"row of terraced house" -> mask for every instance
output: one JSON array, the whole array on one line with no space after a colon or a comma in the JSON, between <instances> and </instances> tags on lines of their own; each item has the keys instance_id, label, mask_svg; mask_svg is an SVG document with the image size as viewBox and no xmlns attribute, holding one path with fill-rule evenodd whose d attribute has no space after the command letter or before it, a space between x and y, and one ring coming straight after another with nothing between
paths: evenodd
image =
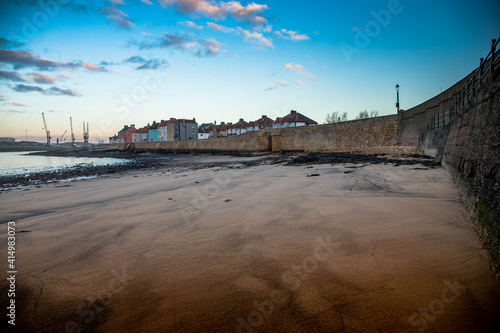
<instances>
[{"instance_id":1,"label":"row of terraced house","mask_svg":"<svg viewBox=\"0 0 500 333\"><path fill-rule=\"evenodd\" d=\"M228 123L222 122L218 125L215 123L203 123L199 127L195 119L180 119L170 118L170 120L158 122L154 121L146 126L137 129L133 123L131 126L126 125L114 136L109 138L110 143L127 143L148 142L169 141L206 139L237 136L248 132L257 131L264 129L281 128L308 126L314 126L319 123L293 110L289 114L283 117L279 117L273 120L264 115L259 119L255 121L247 122L242 118L236 123Z\"/></svg>"}]
</instances>

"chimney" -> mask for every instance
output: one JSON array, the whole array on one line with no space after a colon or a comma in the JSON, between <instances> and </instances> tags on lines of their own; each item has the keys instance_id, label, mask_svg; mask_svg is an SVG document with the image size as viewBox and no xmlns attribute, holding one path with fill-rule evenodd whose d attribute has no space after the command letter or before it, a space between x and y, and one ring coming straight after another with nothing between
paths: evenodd
<instances>
[{"instance_id":1,"label":"chimney","mask_svg":"<svg viewBox=\"0 0 500 333\"><path fill-rule=\"evenodd\" d=\"M262 115L262 118L265 119L267 118L267 115Z\"/></svg>"},{"instance_id":2,"label":"chimney","mask_svg":"<svg viewBox=\"0 0 500 333\"><path fill-rule=\"evenodd\" d=\"M240 117L239 122L243 122L244 120L245 119L241 118Z\"/></svg>"},{"instance_id":3,"label":"chimney","mask_svg":"<svg viewBox=\"0 0 500 333\"><path fill-rule=\"evenodd\" d=\"M292 109L291 114L296 114L298 112L294 110L293 111Z\"/></svg>"},{"instance_id":4,"label":"chimney","mask_svg":"<svg viewBox=\"0 0 500 333\"><path fill-rule=\"evenodd\" d=\"M131 128L135 128L135 124L131 124Z\"/></svg>"},{"instance_id":5,"label":"chimney","mask_svg":"<svg viewBox=\"0 0 500 333\"><path fill-rule=\"evenodd\" d=\"M225 125L225 122L221 122L221 125Z\"/></svg>"}]
</instances>

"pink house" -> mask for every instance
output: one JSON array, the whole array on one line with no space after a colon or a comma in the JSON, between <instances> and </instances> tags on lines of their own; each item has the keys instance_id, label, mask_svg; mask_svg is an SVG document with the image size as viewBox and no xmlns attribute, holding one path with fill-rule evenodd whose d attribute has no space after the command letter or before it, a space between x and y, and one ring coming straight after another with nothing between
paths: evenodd
<instances>
[{"instance_id":1,"label":"pink house","mask_svg":"<svg viewBox=\"0 0 500 333\"><path fill-rule=\"evenodd\" d=\"M118 140L119 142L128 143L132 143L133 141L133 139L132 134L136 132L137 130L134 124L133 124L129 127L128 125L124 125L124 128L118 132Z\"/></svg>"}]
</instances>

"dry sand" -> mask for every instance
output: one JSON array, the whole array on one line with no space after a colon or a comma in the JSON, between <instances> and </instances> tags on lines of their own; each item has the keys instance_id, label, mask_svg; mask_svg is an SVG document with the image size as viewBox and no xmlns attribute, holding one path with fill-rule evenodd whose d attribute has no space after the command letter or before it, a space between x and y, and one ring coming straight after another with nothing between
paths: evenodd
<instances>
[{"instance_id":1,"label":"dry sand","mask_svg":"<svg viewBox=\"0 0 500 333\"><path fill-rule=\"evenodd\" d=\"M415 166L370 165L354 169L348 165L320 165L313 168L272 165L245 168L136 172L125 175L7 192L0 195L2 234L0 252L6 256L6 221L16 221L17 231L30 231L17 234L17 318L15 332L425 332L492 332L497 328L500 305L500 288L450 177L444 169L414 170ZM2 308L6 303L6 283L2 282Z\"/></svg>"}]
</instances>

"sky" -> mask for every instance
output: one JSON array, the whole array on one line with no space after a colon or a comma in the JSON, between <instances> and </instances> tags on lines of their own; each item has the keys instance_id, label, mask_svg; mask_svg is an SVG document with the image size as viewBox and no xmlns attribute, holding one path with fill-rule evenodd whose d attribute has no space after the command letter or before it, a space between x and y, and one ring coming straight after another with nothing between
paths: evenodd
<instances>
[{"instance_id":1,"label":"sky","mask_svg":"<svg viewBox=\"0 0 500 333\"><path fill-rule=\"evenodd\" d=\"M400 86L400 108L408 109L421 103L451 86L476 68L480 58L489 52L492 39L500 36L500 0L457 1L395 0L316 0L308 1L284 0L228 1L202 0L102 0L98 1L42 0L0 1L0 135L43 142L45 138L42 117L43 111L53 140L70 130L70 116L77 141L82 141L82 122L89 123L90 142L106 141L126 124L135 124L137 128L169 117L195 119L198 123L221 122L253 121L264 115L273 118L284 116L293 109L320 123L324 123L327 113L347 112L350 120L364 110L377 110L380 115L395 114L396 84Z\"/></svg>"}]
</instances>

